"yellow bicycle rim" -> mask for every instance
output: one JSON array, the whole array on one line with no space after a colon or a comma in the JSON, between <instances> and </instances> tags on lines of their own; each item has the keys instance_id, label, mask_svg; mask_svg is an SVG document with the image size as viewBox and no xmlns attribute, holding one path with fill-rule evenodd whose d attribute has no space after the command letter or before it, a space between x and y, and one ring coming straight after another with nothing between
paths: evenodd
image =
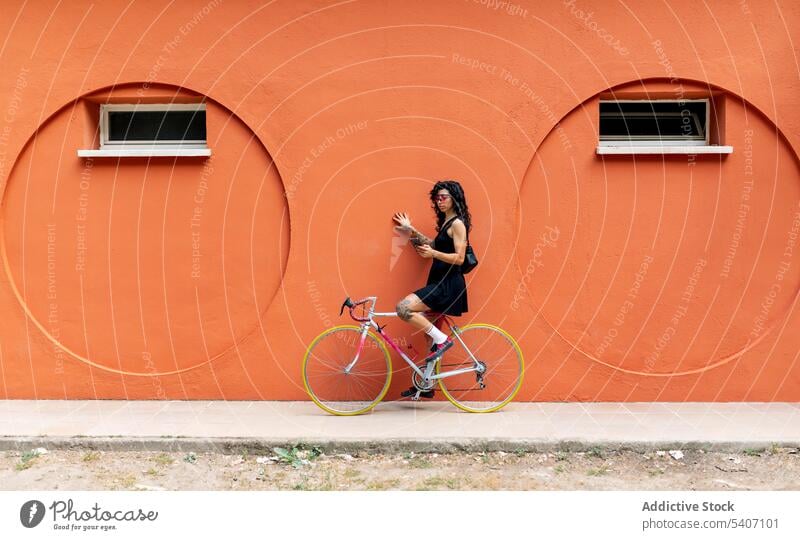
<instances>
[{"instance_id":1,"label":"yellow bicycle rim","mask_svg":"<svg viewBox=\"0 0 800 540\"><path fill-rule=\"evenodd\" d=\"M318 406L327 412L339 416L353 416L366 413L380 403L388 391L391 382L392 372L391 357L383 341L370 330L366 333L374 339L379 345L384 354L387 364L388 378L380 394L376 400L367 407L353 411L347 412L338 411L330 408L319 401L310 388L307 378L307 365L310 353L316 343L329 334L335 331L347 328L361 331L361 327L354 325L340 325L328 329L319 334L309 345L304 356L302 367L302 375L305 389L307 393Z\"/></svg>"},{"instance_id":2,"label":"yellow bicycle rim","mask_svg":"<svg viewBox=\"0 0 800 540\"><path fill-rule=\"evenodd\" d=\"M474 413L484 413L493 412L498 410L511 402L521 388L524 377L525 366L523 354L517 343L511 335L498 326L482 323L476 323L467 325L459 330L462 331L475 327L481 327L490 328L499 332L505 336L510 342L516 351L520 362L520 375L516 387L509 397L499 404L493 407L486 409L473 409L465 406L456 400L446 389L443 383L444 379L439 379L439 387L450 402L463 411ZM437 374L440 374L441 362L437 362L436 367Z\"/></svg>"}]
</instances>

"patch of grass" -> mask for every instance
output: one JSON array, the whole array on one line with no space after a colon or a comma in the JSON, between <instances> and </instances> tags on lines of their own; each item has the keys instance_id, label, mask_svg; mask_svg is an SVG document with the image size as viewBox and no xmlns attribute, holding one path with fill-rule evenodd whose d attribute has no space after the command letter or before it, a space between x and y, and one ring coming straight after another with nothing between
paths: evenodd
<instances>
[{"instance_id":1,"label":"patch of grass","mask_svg":"<svg viewBox=\"0 0 800 540\"><path fill-rule=\"evenodd\" d=\"M149 468L146 472L146 474L151 476L155 476L159 473L153 468Z\"/></svg>"},{"instance_id":2,"label":"patch of grass","mask_svg":"<svg viewBox=\"0 0 800 540\"><path fill-rule=\"evenodd\" d=\"M587 451L586 455L590 457L602 458L604 457L601 448L597 446L593 446Z\"/></svg>"},{"instance_id":3,"label":"patch of grass","mask_svg":"<svg viewBox=\"0 0 800 540\"><path fill-rule=\"evenodd\" d=\"M660 469L649 469L648 472L649 476L652 477L659 475L663 475L664 473L664 471Z\"/></svg>"},{"instance_id":4,"label":"patch of grass","mask_svg":"<svg viewBox=\"0 0 800 540\"><path fill-rule=\"evenodd\" d=\"M389 479L387 480L377 480L367 483L366 490L389 490L395 488L399 485L400 481L397 479Z\"/></svg>"},{"instance_id":5,"label":"patch of grass","mask_svg":"<svg viewBox=\"0 0 800 540\"><path fill-rule=\"evenodd\" d=\"M413 468L428 468L432 467L432 463L427 459L420 456L416 456L409 460L409 466Z\"/></svg>"},{"instance_id":6,"label":"patch of grass","mask_svg":"<svg viewBox=\"0 0 800 540\"><path fill-rule=\"evenodd\" d=\"M132 474L128 474L118 478L119 483L122 487L127 489L131 488L135 485L136 481L136 477Z\"/></svg>"},{"instance_id":7,"label":"patch of grass","mask_svg":"<svg viewBox=\"0 0 800 540\"><path fill-rule=\"evenodd\" d=\"M30 468L39 454L34 451L25 451L20 458L20 462L16 464L15 469L18 471L24 470Z\"/></svg>"},{"instance_id":8,"label":"patch of grass","mask_svg":"<svg viewBox=\"0 0 800 540\"><path fill-rule=\"evenodd\" d=\"M323 491L330 491L336 489L335 482L333 481L332 474L330 470L326 471L325 480L312 489Z\"/></svg>"},{"instance_id":9,"label":"patch of grass","mask_svg":"<svg viewBox=\"0 0 800 540\"><path fill-rule=\"evenodd\" d=\"M322 450L318 445L310 446L304 443L301 443L294 445L300 452L306 452L308 459L315 459L323 454ZM354 457L357 457L357 452Z\"/></svg>"},{"instance_id":10,"label":"patch of grass","mask_svg":"<svg viewBox=\"0 0 800 540\"><path fill-rule=\"evenodd\" d=\"M152 459L159 465L164 466L172 464L174 460L169 454L165 453L161 453Z\"/></svg>"},{"instance_id":11,"label":"patch of grass","mask_svg":"<svg viewBox=\"0 0 800 540\"><path fill-rule=\"evenodd\" d=\"M188 463L195 464L197 461L197 457L195 453L193 452L189 452L184 456L183 461Z\"/></svg>"},{"instance_id":12,"label":"patch of grass","mask_svg":"<svg viewBox=\"0 0 800 540\"><path fill-rule=\"evenodd\" d=\"M560 452L555 452L555 459L557 462L560 461L568 461L568 457L567 453L558 451Z\"/></svg>"},{"instance_id":13,"label":"patch of grass","mask_svg":"<svg viewBox=\"0 0 800 540\"><path fill-rule=\"evenodd\" d=\"M563 465L557 465L554 469L555 473L558 474L565 472L565 469Z\"/></svg>"},{"instance_id":14,"label":"patch of grass","mask_svg":"<svg viewBox=\"0 0 800 540\"><path fill-rule=\"evenodd\" d=\"M299 468L310 463L311 460L315 459L322 454L322 450L317 446L309 447L301 443L296 444L289 448L277 447L273 447L273 451L279 458L280 462L286 463L291 465L295 468Z\"/></svg>"},{"instance_id":15,"label":"patch of grass","mask_svg":"<svg viewBox=\"0 0 800 540\"><path fill-rule=\"evenodd\" d=\"M607 467L603 466L596 469L589 469L586 473L590 476L601 476L606 474L610 471Z\"/></svg>"},{"instance_id":16,"label":"patch of grass","mask_svg":"<svg viewBox=\"0 0 800 540\"><path fill-rule=\"evenodd\" d=\"M304 476L299 482L293 485L291 489L294 490L306 491L310 490L307 477Z\"/></svg>"},{"instance_id":17,"label":"patch of grass","mask_svg":"<svg viewBox=\"0 0 800 540\"><path fill-rule=\"evenodd\" d=\"M780 452L779 451L780 447L777 443L773 443L770 447L769 449L769 453L772 455L775 455Z\"/></svg>"},{"instance_id":18,"label":"patch of grass","mask_svg":"<svg viewBox=\"0 0 800 540\"><path fill-rule=\"evenodd\" d=\"M445 480L445 483L448 488L452 490L457 490L461 487L461 482L459 478L453 477Z\"/></svg>"},{"instance_id":19,"label":"patch of grass","mask_svg":"<svg viewBox=\"0 0 800 540\"><path fill-rule=\"evenodd\" d=\"M82 461L85 462L90 462L97 461L101 456L100 452L88 451L82 457Z\"/></svg>"},{"instance_id":20,"label":"patch of grass","mask_svg":"<svg viewBox=\"0 0 800 540\"><path fill-rule=\"evenodd\" d=\"M295 448L288 449L281 447L274 447L273 452L279 457L281 462L291 464L295 468L299 468L307 462L298 456Z\"/></svg>"},{"instance_id":21,"label":"patch of grass","mask_svg":"<svg viewBox=\"0 0 800 540\"><path fill-rule=\"evenodd\" d=\"M446 481L444 478L437 476L431 476L433 477L426 478L421 484L417 486L416 490L427 490L436 489L445 485L446 485Z\"/></svg>"},{"instance_id":22,"label":"patch of grass","mask_svg":"<svg viewBox=\"0 0 800 540\"><path fill-rule=\"evenodd\" d=\"M761 450L760 450L748 448L743 450L743 454L750 456L756 456L760 457L761 455Z\"/></svg>"},{"instance_id":23,"label":"patch of grass","mask_svg":"<svg viewBox=\"0 0 800 540\"><path fill-rule=\"evenodd\" d=\"M354 468L349 468L345 470L343 474L345 478L352 479L359 477L361 474L361 472Z\"/></svg>"},{"instance_id":24,"label":"patch of grass","mask_svg":"<svg viewBox=\"0 0 800 540\"><path fill-rule=\"evenodd\" d=\"M452 490L458 490L461 486L461 479L457 477L452 477L446 478L438 475L426 478L423 482L416 487L416 490L429 490L445 488Z\"/></svg>"}]
</instances>

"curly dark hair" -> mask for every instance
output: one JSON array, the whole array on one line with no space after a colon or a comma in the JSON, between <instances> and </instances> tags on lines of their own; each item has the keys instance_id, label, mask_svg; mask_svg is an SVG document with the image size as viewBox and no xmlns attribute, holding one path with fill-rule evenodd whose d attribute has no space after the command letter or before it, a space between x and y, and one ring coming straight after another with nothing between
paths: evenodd
<instances>
[{"instance_id":1,"label":"curly dark hair","mask_svg":"<svg viewBox=\"0 0 800 540\"><path fill-rule=\"evenodd\" d=\"M435 196L440 189L447 189L450 194L455 207L455 211L458 216L466 226L467 234L471 229L471 216L466 199L465 193L460 183L456 180L445 180L437 181L429 193L432 206L437 217L436 231L440 231L445 219L445 214L439 210L435 200Z\"/></svg>"}]
</instances>

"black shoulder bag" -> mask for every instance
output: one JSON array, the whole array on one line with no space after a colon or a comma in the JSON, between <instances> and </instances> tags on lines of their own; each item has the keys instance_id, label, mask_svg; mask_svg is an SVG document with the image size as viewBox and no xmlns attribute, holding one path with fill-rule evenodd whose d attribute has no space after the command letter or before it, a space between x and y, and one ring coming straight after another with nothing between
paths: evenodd
<instances>
[{"instance_id":1,"label":"black shoulder bag","mask_svg":"<svg viewBox=\"0 0 800 540\"><path fill-rule=\"evenodd\" d=\"M462 274L466 274L473 270L477 265L478 261L470 244L469 243L469 237L467 232L467 238L468 244L465 253L465 257L461 267Z\"/></svg>"}]
</instances>

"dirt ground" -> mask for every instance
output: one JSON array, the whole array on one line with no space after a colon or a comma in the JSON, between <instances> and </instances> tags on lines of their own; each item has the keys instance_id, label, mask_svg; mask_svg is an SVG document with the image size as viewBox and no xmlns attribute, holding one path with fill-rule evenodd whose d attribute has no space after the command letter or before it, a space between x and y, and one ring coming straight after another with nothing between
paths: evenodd
<instances>
[{"instance_id":1,"label":"dirt ground","mask_svg":"<svg viewBox=\"0 0 800 540\"><path fill-rule=\"evenodd\" d=\"M210 453L60 450L38 453L32 448L23 452L9 451L0 453L0 490L394 490L800 490L800 455L797 448L774 447L763 451L747 450L740 453L708 452L702 450L634 452L593 448L586 452L529 453L488 452L470 453L326 454L317 448L295 446L257 455Z\"/></svg>"}]
</instances>

